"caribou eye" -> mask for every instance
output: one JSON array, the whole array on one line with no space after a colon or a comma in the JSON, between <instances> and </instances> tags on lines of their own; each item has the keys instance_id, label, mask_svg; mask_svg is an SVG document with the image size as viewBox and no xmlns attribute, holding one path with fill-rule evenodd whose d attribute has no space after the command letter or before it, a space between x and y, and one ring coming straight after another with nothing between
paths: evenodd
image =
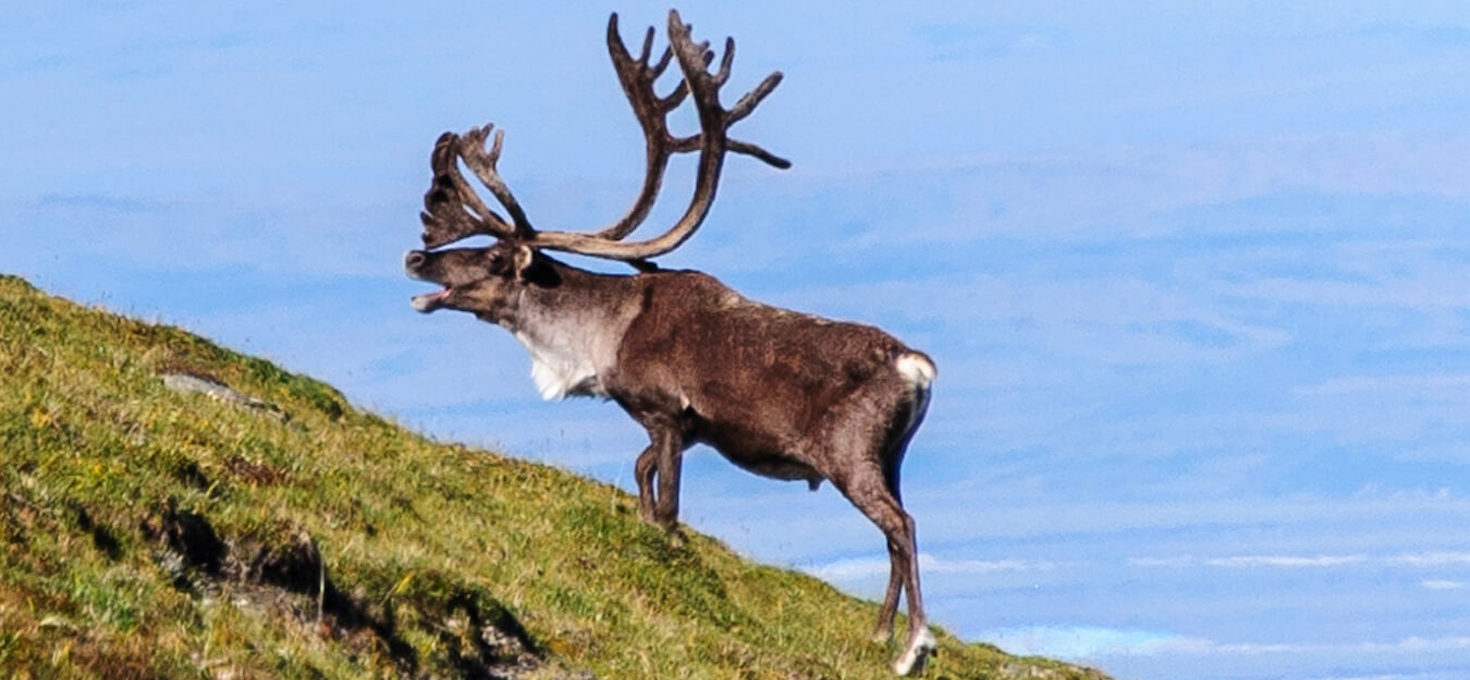
<instances>
[{"instance_id":1,"label":"caribou eye","mask_svg":"<svg viewBox=\"0 0 1470 680\"><path fill-rule=\"evenodd\" d=\"M487 267L489 273L497 275L504 274L507 269L507 257L502 253L497 252L489 255L489 259Z\"/></svg>"}]
</instances>

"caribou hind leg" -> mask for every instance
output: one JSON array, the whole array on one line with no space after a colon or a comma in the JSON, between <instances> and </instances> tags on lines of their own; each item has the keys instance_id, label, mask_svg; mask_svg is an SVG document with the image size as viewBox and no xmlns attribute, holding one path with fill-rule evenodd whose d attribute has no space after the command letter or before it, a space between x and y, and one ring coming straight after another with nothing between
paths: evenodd
<instances>
[{"instance_id":1,"label":"caribou hind leg","mask_svg":"<svg viewBox=\"0 0 1470 680\"><path fill-rule=\"evenodd\" d=\"M837 421L831 441L828 461L835 464L827 475L843 495L884 533L890 558L890 579L874 632L876 637L886 640L890 636L900 595L908 602L908 629L903 651L893 666L900 676L920 671L937 642L928 629L920 589L915 522L903 507L899 490L899 469L910 438L925 415L927 389L895 390L876 387L867 394L855 396L853 403L867 406L854 408ZM891 406L886 409L892 415L885 426L875 424L871 409L885 402ZM885 400L880 395L894 395Z\"/></svg>"},{"instance_id":2,"label":"caribou hind leg","mask_svg":"<svg viewBox=\"0 0 1470 680\"><path fill-rule=\"evenodd\" d=\"M888 490L880 470L876 465L865 465L856 470L848 478L833 481L849 500L885 534L890 555L891 568L889 592L879 616L878 629L890 629L898 598L897 584L901 586L908 603L908 633L903 652L893 666L898 675L907 675L921 668L929 653L937 644L928 629L920 592L917 558L915 522Z\"/></svg>"},{"instance_id":3,"label":"caribou hind leg","mask_svg":"<svg viewBox=\"0 0 1470 680\"><path fill-rule=\"evenodd\" d=\"M901 553L891 542L888 546L890 558L890 576L878 619L872 637L873 641L879 643L886 643L891 639L893 622L895 617L899 599L904 584L906 565L901 557Z\"/></svg>"},{"instance_id":4,"label":"caribou hind leg","mask_svg":"<svg viewBox=\"0 0 1470 680\"><path fill-rule=\"evenodd\" d=\"M902 462L909 442L923 417L926 404L917 400L901 418L906 424L897 440L888 446L883 457L883 477L885 486L895 503L902 509L903 505L900 484ZM872 637L875 642L887 642L891 637L893 623L901 593L907 579L908 565L899 546L889 542L888 547L890 558L890 576L877 622Z\"/></svg>"}]
</instances>

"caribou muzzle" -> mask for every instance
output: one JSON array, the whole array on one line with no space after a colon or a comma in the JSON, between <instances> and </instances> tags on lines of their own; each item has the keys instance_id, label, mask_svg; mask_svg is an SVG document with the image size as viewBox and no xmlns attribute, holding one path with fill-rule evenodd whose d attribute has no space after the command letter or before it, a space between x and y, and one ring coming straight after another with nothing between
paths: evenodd
<instances>
[{"instance_id":1,"label":"caribou muzzle","mask_svg":"<svg viewBox=\"0 0 1470 680\"><path fill-rule=\"evenodd\" d=\"M442 307L444 299L449 293L451 288L448 284L440 280L430 270L429 263L433 261L425 251L412 250L406 253L404 257L405 272L409 277L414 279L442 285L442 289L433 293L424 294L413 296L410 301L412 308L421 313L430 313Z\"/></svg>"}]
</instances>

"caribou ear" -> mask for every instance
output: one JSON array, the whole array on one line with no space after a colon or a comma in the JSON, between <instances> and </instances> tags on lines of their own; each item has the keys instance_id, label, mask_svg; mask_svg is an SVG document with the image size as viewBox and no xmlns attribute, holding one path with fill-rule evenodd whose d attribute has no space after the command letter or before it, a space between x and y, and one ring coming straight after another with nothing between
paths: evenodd
<instances>
[{"instance_id":1,"label":"caribou ear","mask_svg":"<svg viewBox=\"0 0 1470 680\"><path fill-rule=\"evenodd\" d=\"M533 249L526 245L516 245L513 256L513 262L516 278L521 281L526 281L528 278L528 274L535 261L535 253Z\"/></svg>"}]
</instances>

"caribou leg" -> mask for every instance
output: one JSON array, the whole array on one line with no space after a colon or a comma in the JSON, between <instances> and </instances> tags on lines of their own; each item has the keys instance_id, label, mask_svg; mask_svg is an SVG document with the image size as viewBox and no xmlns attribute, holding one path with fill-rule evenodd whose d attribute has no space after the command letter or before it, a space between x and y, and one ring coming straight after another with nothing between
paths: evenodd
<instances>
[{"instance_id":1,"label":"caribou leg","mask_svg":"<svg viewBox=\"0 0 1470 680\"><path fill-rule=\"evenodd\" d=\"M900 553L892 543L887 543L890 557L890 575L884 599L872 637L874 642L885 643L891 639L893 623L895 616L901 591L905 581L906 564L901 558Z\"/></svg>"},{"instance_id":2,"label":"caribou leg","mask_svg":"<svg viewBox=\"0 0 1470 680\"><path fill-rule=\"evenodd\" d=\"M872 637L875 642L886 642L891 638L892 626L901 592L907 579L909 565L903 558L903 551L890 541L887 545L890 557L890 576L876 626ZM903 505L900 487L901 465L910 439L923 417L923 405L915 405L910 407L918 412L908 415L909 424L906 431L888 449L884 458L883 480L886 488L896 504L902 509Z\"/></svg>"},{"instance_id":3,"label":"caribou leg","mask_svg":"<svg viewBox=\"0 0 1470 680\"><path fill-rule=\"evenodd\" d=\"M890 581L901 580L908 605L909 629L904 651L894 665L895 673L906 675L921 669L929 653L935 648L937 643L928 629L921 598L918 572L915 525L913 519L890 493L877 466L868 465L856 470L838 486L838 480L833 480L848 499L884 533L890 553L891 568ZM884 610L880 612L880 628L886 618L892 615L885 601ZM897 595L894 591L892 601L896 609Z\"/></svg>"},{"instance_id":4,"label":"caribou leg","mask_svg":"<svg viewBox=\"0 0 1470 680\"><path fill-rule=\"evenodd\" d=\"M639 495L639 509L641 520L651 524L655 523L655 497L653 485L658 461L658 447L651 443L637 458L634 469Z\"/></svg>"},{"instance_id":5,"label":"caribou leg","mask_svg":"<svg viewBox=\"0 0 1470 680\"><path fill-rule=\"evenodd\" d=\"M661 418L647 416L639 418L635 416L644 426L650 438L650 444L637 458L634 470L639 491L640 515L644 520L671 532L676 529L679 506L679 491L683 452L687 446L682 427Z\"/></svg>"},{"instance_id":6,"label":"caribou leg","mask_svg":"<svg viewBox=\"0 0 1470 680\"><path fill-rule=\"evenodd\" d=\"M676 529L679 507L679 497L683 447L681 439L677 434L669 433L660 448L657 468L658 490L654 516L656 524L671 532Z\"/></svg>"},{"instance_id":7,"label":"caribou leg","mask_svg":"<svg viewBox=\"0 0 1470 680\"><path fill-rule=\"evenodd\" d=\"M928 628L920 589L915 520L903 509L899 488L900 468L911 437L925 416L928 393L909 389L891 391L891 386L875 386L864 395L854 395L846 408L839 408L830 427L827 448L818 458L822 461L825 475L842 494L880 529L885 537L890 559L890 579L875 629L875 636L885 640L890 636L900 594L908 601L908 632L903 651L894 664L894 669L900 676L920 671L937 642ZM875 412L891 414L888 419L874 418Z\"/></svg>"}]
</instances>

